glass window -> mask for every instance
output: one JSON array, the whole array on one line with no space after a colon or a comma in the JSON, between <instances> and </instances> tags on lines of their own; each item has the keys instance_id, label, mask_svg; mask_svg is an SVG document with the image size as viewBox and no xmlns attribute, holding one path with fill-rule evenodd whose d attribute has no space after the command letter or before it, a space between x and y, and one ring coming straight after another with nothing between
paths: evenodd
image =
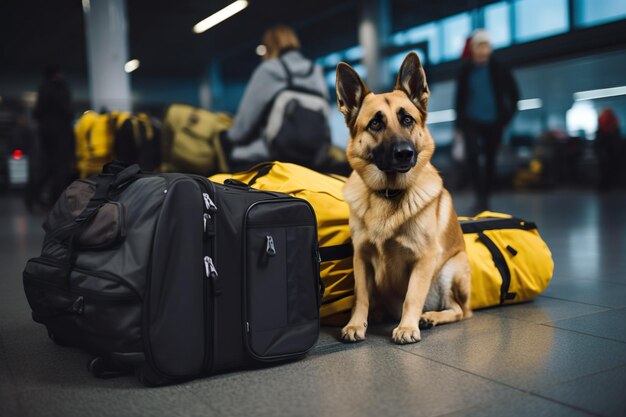
<instances>
[{"instance_id":1,"label":"glass window","mask_svg":"<svg viewBox=\"0 0 626 417\"><path fill-rule=\"evenodd\" d=\"M469 13L463 13L441 20L443 35L443 60L451 60L460 59L462 53L468 36L470 35L471 29L471 18Z\"/></svg>"},{"instance_id":2,"label":"glass window","mask_svg":"<svg viewBox=\"0 0 626 417\"><path fill-rule=\"evenodd\" d=\"M580 26L590 26L605 23L616 20L626 18L626 1L622 0L575 0L575 8L576 24Z\"/></svg>"},{"instance_id":3,"label":"glass window","mask_svg":"<svg viewBox=\"0 0 626 417\"><path fill-rule=\"evenodd\" d=\"M346 60L351 61L355 61L360 60L363 56L364 55L363 48L360 46L355 46L344 51L343 54Z\"/></svg>"},{"instance_id":4,"label":"glass window","mask_svg":"<svg viewBox=\"0 0 626 417\"><path fill-rule=\"evenodd\" d=\"M510 5L506 2L500 2L488 6L484 8L484 13L485 29L490 33L493 48L495 49L509 46L511 44L510 17Z\"/></svg>"},{"instance_id":5,"label":"glass window","mask_svg":"<svg viewBox=\"0 0 626 417\"><path fill-rule=\"evenodd\" d=\"M411 43L428 42L428 58L430 63L435 64L439 63L441 59L438 27L436 23L430 23L394 34L391 39L392 45L401 46ZM421 54L419 58L423 59Z\"/></svg>"},{"instance_id":6,"label":"glass window","mask_svg":"<svg viewBox=\"0 0 626 417\"><path fill-rule=\"evenodd\" d=\"M517 41L524 42L533 40L565 32L569 28L568 0L517 0L514 5L515 9L515 18L516 32L515 37Z\"/></svg>"}]
</instances>

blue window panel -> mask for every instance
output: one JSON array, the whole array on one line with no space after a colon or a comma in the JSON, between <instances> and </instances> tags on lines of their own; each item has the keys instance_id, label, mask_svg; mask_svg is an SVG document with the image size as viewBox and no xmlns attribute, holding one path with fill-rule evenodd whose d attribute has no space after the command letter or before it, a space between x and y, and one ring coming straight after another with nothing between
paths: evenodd
<instances>
[{"instance_id":1,"label":"blue window panel","mask_svg":"<svg viewBox=\"0 0 626 417\"><path fill-rule=\"evenodd\" d=\"M507 2L500 2L488 6L484 8L484 16L485 28L490 34L492 42L492 47L496 49L510 46L511 42L510 13L510 4Z\"/></svg>"},{"instance_id":2,"label":"blue window panel","mask_svg":"<svg viewBox=\"0 0 626 417\"><path fill-rule=\"evenodd\" d=\"M360 46L355 46L344 51L343 54L346 60L353 61L360 60L363 56L364 55L363 48Z\"/></svg>"},{"instance_id":3,"label":"blue window panel","mask_svg":"<svg viewBox=\"0 0 626 417\"><path fill-rule=\"evenodd\" d=\"M415 50L409 50L395 54L390 57L388 62L389 70L394 74L398 72L403 61L406 56L409 52L416 52L420 59L423 64L425 63L425 58L424 51L418 49Z\"/></svg>"},{"instance_id":4,"label":"blue window panel","mask_svg":"<svg viewBox=\"0 0 626 417\"><path fill-rule=\"evenodd\" d=\"M515 12L515 20L516 30L515 39L519 42L526 42L562 33L567 31L569 26L569 17L568 0L518 0L514 2Z\"/></svg>"},{"instance_id":5,"label":"blue window panel","mask_svg":"<svg viewBox=\"0 0 626 417\"><path fill-rule=\"evenodd\" d=\"M441 20L443 35L443 60L451 60L460 59L462 53L468 36L469 36L472 28L471 21L471 17L469 13L463 13Z\"/></svg>"},{"instance_id":6,"label":"blue window panel","mask_svg":"<svg viewBox=\"0 0 626 417\"><path fill-rule=\"evenodd\" d=\"M340 53L336 52L327 55L319 60L320 65L324 66L325 67L334 67L341 61L342 57Z\"/></svg>"},{"instance_id":7,"label":"blue window panel","mask_svg":"<svg viewBox=\"0 0 626 417\"><path fill-rule=\"evenodd\" d=\"M626 18L626 1L622 0L575 0L575 10L576 24L583 27L596 25Z\"/></svg>"},{"instance_id":8,"label":"blue window panel","mask_svg":"<svg viewBox=\"0 0 626 417\"><path fill-rule=\"evenodd\" d=\"M441 59L441 52L439 30L437 23L431 23L412 28L408 30L394 34L391 38L391 43L397 46L401 46L412 43L427 42L428 44L428 58L430 63L435 64L439 63Z\"/></svg>"}]
</instances>

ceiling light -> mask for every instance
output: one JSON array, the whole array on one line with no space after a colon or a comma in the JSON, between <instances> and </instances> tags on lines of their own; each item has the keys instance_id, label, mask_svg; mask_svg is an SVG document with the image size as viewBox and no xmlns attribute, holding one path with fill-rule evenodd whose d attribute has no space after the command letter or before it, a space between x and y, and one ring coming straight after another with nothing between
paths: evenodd
<instances>
[{"instance_id":1,"label":"ceiling light","mask_svg":"<svg viewBox=\"0 0 626 417\"><path fill-rule=\"evenodd\" d=\"M130 73L134 71L139 68L140 64L140 61L137 59L133 59L129 61L124 65L124 69L126 73Z\"/></svg>"},{"instance_id":2,"label":"ceiling light","mask_svg":"<svg viewBox=\"0 0 626 417\"><path fill-rule=\"evenodd\" d=\"M435 124L439 123L452 122L456 120L456 111L452 109L443 110L430 112L429 111L427 119L427 124Z\"/></svg>"},{"instance_id":3,"label":"ceiling light","mask_svg":"<svg viewBox=\"0 0 626 417\"><path fill-rule=\"evenodd\" d=\"M519 100L517 103L517 107L519 111L523 111L527 110L538 109L542 107L543 105L542 100L538 98L531 98L533 99L529 99Z\"/></svg>"},{"instance_id":4,"label":"ceiling light","mask_svg":"<svg viewBox=\"0 0 626 417\"><path fill-rule=\"evenodd\" d=\"M626 95L626 86L620 86L618 87L608 88L591 90L576 92L572 95L575 101L589 100L610 97L624 95Z\"/></svg>"},{"instance_id":5,"label":"ceiling light","mask_svg":"<svg viewBox=\"0 0 626 417\"><path fill-rule=\"evenodd\" d=\"M193 27L193 31L199 34L205 31L227 19L246 8L248 5L248 0L237 0L226 7L215 13L203 20L198 23Z\"/></svg>"},{"instance_id":6,"label":"ceiling light","mask_svg":"<svg viewBox=\"0 0 626 417\"><path fill-rule=\"evenodd\" d=\"M256 54L260 56L264 56L267 52L267 50L266 46L261 44L256 47Z\"/></svg>"}]
</instances>

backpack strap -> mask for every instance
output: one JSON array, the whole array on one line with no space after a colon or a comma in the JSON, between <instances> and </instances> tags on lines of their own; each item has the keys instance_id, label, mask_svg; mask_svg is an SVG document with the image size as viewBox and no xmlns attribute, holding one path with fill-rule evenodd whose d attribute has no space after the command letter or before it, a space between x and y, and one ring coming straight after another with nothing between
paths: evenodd
<instances>
[{"instance_id":1,"label":"backpack strap","mask_svg":"<svg viewBox=\"0 0 626 417\"><path fill-rule=\"evenodd\" d=\"M293 87L293 75L291 71L289 69L285 61L280 56L279 61L285 71L286 75L287 84L287 88L289 88Z\"/></svg>"}]
</instances>

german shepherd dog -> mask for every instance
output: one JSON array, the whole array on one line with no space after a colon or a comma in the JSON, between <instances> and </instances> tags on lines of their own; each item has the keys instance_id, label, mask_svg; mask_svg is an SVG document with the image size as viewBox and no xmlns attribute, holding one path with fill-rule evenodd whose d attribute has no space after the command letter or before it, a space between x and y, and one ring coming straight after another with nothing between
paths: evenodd
<instances>
[{"instance_id":1,"label":"german shepherd dog","mask_svg":"<svg viewBox=\"0 0 626 417\"><path fill-rule=\"evenodd\" d=\"M470 317L470 270L461 229L449 194L443 186L442 179L430 162L435 146L426 124L429 91L423 68L417 55L411 52L402 63L393 92L377 95L371 92L355 71L346 62L338 64L336 78L338 108L343 113L350 131L347 158L353 171L344 188L344 195L350 208L350 227L354 249L355 304L349 322L342 330L342 340L354 342L365 339L369 313L380 316L384 311L401 321L392 333L393 342L400 344L415 343L421 340L420 330Z\"/></svg>"}]
</instances>

